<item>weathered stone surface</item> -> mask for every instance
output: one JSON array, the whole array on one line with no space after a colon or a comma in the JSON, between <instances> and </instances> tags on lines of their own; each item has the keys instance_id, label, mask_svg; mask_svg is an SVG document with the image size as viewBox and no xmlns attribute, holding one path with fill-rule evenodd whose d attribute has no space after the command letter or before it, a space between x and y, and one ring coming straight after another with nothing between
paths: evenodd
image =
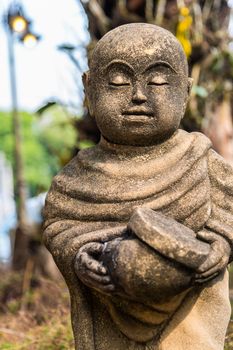
<instances>
[{"instance_id":1,"label":"weathered stone surface","mask_svg":"<svg viewBox=\"0 0 233 350\"><path fill-rule=\"evenodd\" d=\"M128 228L131 231L126 232L124 237L107 242L100 259L108 267L108 271L115 285L117 286L115 292L128 298L145 303L159 303L166 302L176 295L183 292L193 285L194 281L195 271L206 259L210 252L210 246L196 238L194 231L172 219L150 209L141 207L135 210L129 221Z\"/></svg>"},{"instance_id":2,"label":"weathered stone surface","mask_svg":"<svg viewBox=\"0 0 233 350\"><path fill-rule=\"evenodd\" d=\"M207 258L210 252L210 248L208 244L196 239L196 235L193 230L179 223L175 220L169 217L164 216L162 213L156 212L151 209L142 207L135 210L130 219L128 226L135 234L138 237L144 242L164 256L182 264L191 269L197 269Z\"/></svg>"},{"instance_id":3,"label":"weathered stone surface","mask_svg":"<svg viewBox=\"0 0 233 350\"><path fill-rule=\"evenodd\" d=\"M131 350L136 349L183 350L223 350L224 338L230 315L230 307L228 295L228 277L226 267L232 256L233 228L233 169L212 150L210 141L203 134L186 132L178 129L180 121L184 114L191 85L186 58L180 45L172 34L157 26L137 23L118 27L103 37L94 50L89 72L84 75L84 83L90 111L99 126L102 136L100 143L91 149L81 151L54 179L46 200L44 231L44 239L66 281L70 291L72 322L77 350Z\"/></svg>"}]
</instances>

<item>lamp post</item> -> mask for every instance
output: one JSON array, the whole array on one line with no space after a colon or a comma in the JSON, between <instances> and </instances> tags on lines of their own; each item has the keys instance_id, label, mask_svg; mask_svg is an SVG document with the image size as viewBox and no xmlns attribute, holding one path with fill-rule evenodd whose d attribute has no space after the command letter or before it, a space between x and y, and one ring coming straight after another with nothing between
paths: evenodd
<instances>
[{"instance_id":1,"label":"lamp post","mask_svg":"<svg viewBox=\"0 0 233 350\"><path fill-rule=\"evenodd\" d=\"M25 43L25 46L31 46L39 40L39 36L32 33L31 28L31 21L27 19L20 4L13 2L9 7L4 19L5 27L7 32L9 57L10 80L12 104L12 118L14 141L14 156L15 162L14 166L15 186L15 195L17 210L17 214L18 224L16 234L16 241L18 240L17 233L22 234L25 230L25 226L27 222L26 209L26 190L24 174L24 169L22 153L22 136L20 116L18 110L17 92L16 75L15 55L14 48L14 43L17 39L20 43Z\"/></svg>"}]
</instances>

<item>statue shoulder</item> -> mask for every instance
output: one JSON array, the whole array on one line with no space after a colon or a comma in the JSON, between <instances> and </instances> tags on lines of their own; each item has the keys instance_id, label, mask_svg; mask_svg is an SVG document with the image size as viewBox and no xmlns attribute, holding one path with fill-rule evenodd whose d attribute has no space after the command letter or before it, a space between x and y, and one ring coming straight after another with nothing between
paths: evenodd
<instances>
[{"instance_id":1,"label":"statue shoulder","mask_svg":"<svg viewBox=\"0 0 233 350\"><path fill-rule=\"evenodd\" d=\"M232 164L231 164L215 151L211 148L208 153L208 167L209 175L213 183L215 183L219 188L231 190L233 196L233 168Z\"/></svg>"},{"instance_id":2,"label":"statue shoulder","mask_svg":"<svg viewBox=\"0 0 233 350\"><path fill-rule=\"evenodd\" d=\"M210 148L212 147L212 143L210 139L207 136L200 132L192 132L188 134L193 137L198 141L196 142L201 143L209 147Z\"/></svg>"},{"instance_id":3,"label":"statue shoulder","mask_svg":"<svg viewBox=\"0 0 233 350\"><path fill-rule=\"evenodd\" d=\"M77 155L66 164L53 179L52 184L56 184L60 183L60 184L64 183L68 181L73 181L75 178L77 181L77 178L80 172L85 166L85 164L89 163L94 159L96 158L96 152L95 148L97 147L91 147L93 148L86 149L79 151Z\"/></svg>"}]
</instances>

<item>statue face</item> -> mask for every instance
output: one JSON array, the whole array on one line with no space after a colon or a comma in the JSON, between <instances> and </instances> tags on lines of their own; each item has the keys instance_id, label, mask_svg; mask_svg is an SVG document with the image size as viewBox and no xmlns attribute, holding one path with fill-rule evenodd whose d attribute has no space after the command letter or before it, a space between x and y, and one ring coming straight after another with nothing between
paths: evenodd
<instances>
[{"instance_id":1,"label":"statue face","mask_svg":"<svg viewBox=\"0 0 233 350\"><path fill-rule=\"evenodd\" d=\"M162 49L158 42L150 47L138 44L134 55L130 49L128 55L125 49L120 52L119 48L109 54L102 60L103 64L100 69L95 69L95 75L92 74L91 80L89 97L92 111L102 135L109 141L119 144L144 146L151 145L162 142L171 136L177 129L183 116L185 110L188 94L188 77L181 65L176 63L177 55L172 55L168 56L166 49Z\"/></svg>"}]
</instances>

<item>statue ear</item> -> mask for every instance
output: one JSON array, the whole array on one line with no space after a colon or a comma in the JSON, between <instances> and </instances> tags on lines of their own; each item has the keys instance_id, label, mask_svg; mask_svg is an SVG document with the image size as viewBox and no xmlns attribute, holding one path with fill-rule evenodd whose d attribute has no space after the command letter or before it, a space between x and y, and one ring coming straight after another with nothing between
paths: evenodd
<instances>
[{"instance_id":1,"label":"statue ear","mask_svg":"<svg viewBox=\"0 0 233 350\"><path fill-rule=\"evenodd\" d=\"M93 109L91 95L90 90L90 71L85 71L82 76L82 80L84 87L85 96L87 103L87 105L90 115L93 116Z\"/></svg>"},{"instance_id":2,"label":"statue ear","mask_svg":"<svg viewBox=\"0 0 233 350\"><path fill-rule=\"evenodd\" d=\"M190 95L193 83L193 78L188 78L188 95Z\"/></svg>"},{"instance_id":3,"label":"statue ear","mask_svg":"<svg viewBox=\"0 0 233 350\"><path fill-rule=\"evenodd\" d=\"M84 87L84 91L86 92L89 82L90 71L89 70L85 72L82 74L82 80Z\"/></svg>"},{"instance_id":4,"label":"statue ear","mask_svg":"<svg viewBox=\"0 0 233 350\"><path fill-rule=\"evenodd\" d=\"M187 107L187 105L191 91L193 83L193 79L192 78L188 78L187 90L187 94L183 105L182 117L182 119L185 113L185 111Z\"/></svg>"}]
</instances>

